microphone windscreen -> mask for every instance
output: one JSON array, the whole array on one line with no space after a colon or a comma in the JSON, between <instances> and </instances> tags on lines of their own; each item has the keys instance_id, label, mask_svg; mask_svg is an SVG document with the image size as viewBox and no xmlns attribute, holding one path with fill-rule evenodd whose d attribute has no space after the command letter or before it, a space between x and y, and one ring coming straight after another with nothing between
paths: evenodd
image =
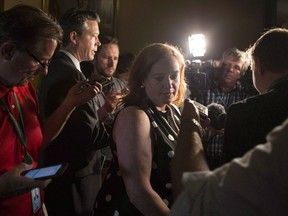
<instances>
[{"instance_id":1,"label":"microphone windscreen","mask_svg":"<svg viewBox=\"0 0 288 216\"><path fill-rule=\"evenodd\" d=\"M223 113L219 115L217 119L217 124L219 129L221 129L225 128L226 119L227 115L226 113Z\"/></svg>"}]
</instances>

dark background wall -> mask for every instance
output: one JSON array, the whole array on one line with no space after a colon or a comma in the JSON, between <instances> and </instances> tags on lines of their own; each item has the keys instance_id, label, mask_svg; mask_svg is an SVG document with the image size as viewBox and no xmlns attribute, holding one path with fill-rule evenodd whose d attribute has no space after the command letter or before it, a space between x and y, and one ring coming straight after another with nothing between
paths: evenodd
<instances>
[{"instance_id":1,"label":"dark background wall","mask_svg":"<svg viewBox=\"0 0 288 216\"><path fill-rule=\"evenodd\" d=\"M276 13L277 1L273 0L182 0L119 0L118 10L115 35L119 38L121 51L124 52L132 52L137 53L145 44L155 42L167 42L175 45L181 48L184 53L188 55L188 36L194 33L204 33L207 39L207 50L206 57L210 59L215 58L219 58L222 52L229 47L237 47L241 49L245 49L258 38L265 28L276 25Z\"/></svg>"},{"instance_id":2,"label":"dark background wall","mask_svg":"<svg viewBox=\"0 0 288 216\"><path fill-rule=\"evenodd\" d=\"M158 42L167 42L180 47L188 57L188 36L194 33L204 33L207 39L207 48L206 59L218 59L223 51L230 47L236 47L243 50L249 47L260 35L267 28L278 26L282 26L284 22L288 23L288 0L80 0L0 0L0 10L4 10L16 4L21 3L30 4L41 7L45 10L49 10L57 17L63 13L68 7L83 7L84 4L89 9L94 10L101 15L102 22L101 33L108 29L111 33L111 22L114 20L115 25L113 34L119 38L121 52L132 52L136 54L142 47L149 43ZM114 8L116 16L111 18Z\"/></svg>"}]
</instances>

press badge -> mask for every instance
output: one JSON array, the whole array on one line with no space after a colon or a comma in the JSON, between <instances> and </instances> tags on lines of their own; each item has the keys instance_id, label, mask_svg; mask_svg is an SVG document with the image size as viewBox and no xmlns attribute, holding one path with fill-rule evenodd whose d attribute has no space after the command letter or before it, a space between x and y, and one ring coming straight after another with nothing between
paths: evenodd
<instances>
[{"instance_id":1,"label":"press badge","mask_svg":"<svg viewBox=\"0 0 288 216\"><path fill-rule=\"evenodd\" d=\"M34 188L36 189L32 189L31 192L32 203L33 211L34 215L40 208L41 206L41 202L40 189L38 188Z\"/></svg>"}]
</instances>

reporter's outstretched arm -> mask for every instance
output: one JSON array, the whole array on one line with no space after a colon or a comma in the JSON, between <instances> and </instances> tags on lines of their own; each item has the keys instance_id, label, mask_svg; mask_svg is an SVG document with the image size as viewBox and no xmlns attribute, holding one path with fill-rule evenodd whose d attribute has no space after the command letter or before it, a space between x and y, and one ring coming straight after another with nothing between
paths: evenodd
<instances>
[{"instance_id":1,"label":"reporter's outstretched arm","mask_svg":"<svg viewBox=\"0 0 288 216\"><path fill-rule=\"evenodd\" d=\"M49 116L45 123L43 127L43 138L42 149L48 146L50 142L54 140L59 134L73 111L78 105L81 105L87 102L101 92L102 88L101 84L98 83L92 84L85 80L74 85L69 91L66 97L60 106L53 112L51 116Z\"/></svg>"},{"instance_id":2,"label":"reporter's outstretched arm","mask_svg":"<svg viewBox=\"0 0 288 216\"><path fill-rule=\"evenodd\" d=\"M179 134L176 148L175 155L172 161L172 174L173 196L175 201L176 199L183 189L182 184L182 176L184 172L202 171L209 170L208 166L205 159L201 138L202 128L199 122L199 114L197 109L194 105L191 100L187 99L185 101L184 107L181 118L181 126Z\"/></svg>"}]
</instances>

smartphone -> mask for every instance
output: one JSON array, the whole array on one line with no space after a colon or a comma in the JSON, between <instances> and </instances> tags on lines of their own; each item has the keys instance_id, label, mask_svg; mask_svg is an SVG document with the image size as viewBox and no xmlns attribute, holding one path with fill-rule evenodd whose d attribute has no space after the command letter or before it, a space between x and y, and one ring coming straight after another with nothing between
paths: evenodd
<instances>
[{"instance_id":1,"label":"smartphone","mask_svg":"<svg viewBox=\"0 0 288 216\"><path fill-rule=\"evenodd\" d=\"M102 84L102 87L105 87L109 85L113 84L113 81L110 81L109 79L102 77L100 78L95 80L91 79L93 80L88 80L88 83L91 84L91 85L95 83L95 81L100 82L98 83Z\"/></svg>"},{"instance_id":2,"label":"smartphone","mask_svg":"<svg viewBox=\"0 0 288 216\"><path fill-rule=\"evenodd\" d=\"M29 170L24 172L23 174L24 176L29 178L41 180L50 179L54 178L63 174L66 169L67 169L68 165L67 163L62 163L64 164L59 164L51 166L39 168Z\"/></svg>"}]
</instances>

